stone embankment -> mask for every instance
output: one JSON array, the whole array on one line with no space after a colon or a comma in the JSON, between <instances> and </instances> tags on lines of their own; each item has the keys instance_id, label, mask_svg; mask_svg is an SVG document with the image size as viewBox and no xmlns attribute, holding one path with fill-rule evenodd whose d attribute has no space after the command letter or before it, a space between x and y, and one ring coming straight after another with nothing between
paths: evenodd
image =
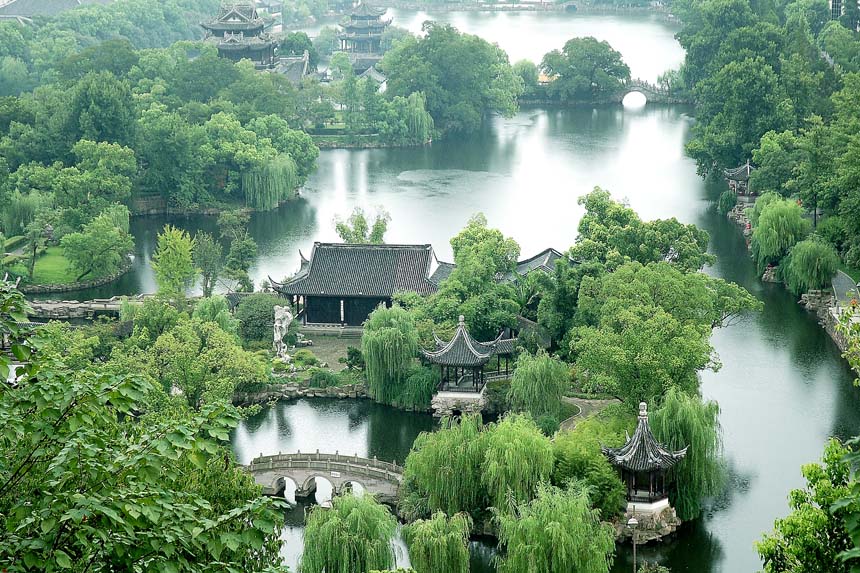
<instances>
[{"instance_id":1,"label":"stone embankment","mask_svg":"<svg viewBox=\"0 0 860 573\"><path fill-rule=\"evenodd\" d=\"M265 404L272 401L302 398L320 398L351 399L369 398L366 384L353 384L323 388L313 388L302 382L292 382L281 384L271 384L256 392L238 392L233 395L233 405L244 406L259 404Z\"/></svg>"},{"instance_id":2,"label":"stone embankment","mask_svg":"<svg viewBox=\"0 0 860 573\"><path fill-rule=\"evenodd\" d=\"M668 499L651 504L643 504L629 503L623 518L613 521L616 541L630 540L633 536L633 530L627 525L631 517L635 517L638 523L636 530L636 541L637 545L659 540L675 532L682 522L678 517L673 507L668 503Z\"/></svg>"}]
</instances>

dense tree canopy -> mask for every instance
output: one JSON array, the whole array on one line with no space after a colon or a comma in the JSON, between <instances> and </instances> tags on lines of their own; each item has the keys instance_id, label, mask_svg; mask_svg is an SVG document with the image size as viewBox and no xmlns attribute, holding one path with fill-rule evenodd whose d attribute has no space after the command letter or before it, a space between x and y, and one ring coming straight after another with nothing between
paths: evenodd
<instances>
[{"instance_id":1,"label":"dense tree canopy","mask_svg":"<svg viewBox=\"0 0 860 573\"><path fill-rule=\"evenodd\" d=\"M523 91L522 81L514 74L506 54L498 47L476 36L461 33L451 26L429 22L424 25L425 36L418 38L409 37L398 43L384 57L381 66L387 77L387 92L392 95L405 97L416 92L422 92L426 98L427 108L438 130L442 133L466 134L477 130L490 113L510 115L517 109L516 99Z\"/></svg>"},{"instance_id":2,"label":"dense tree canopy","mask_svg":"<svg viewBox=\"0 0 860 573\"><path fill-rule=\"evenodd\" d=\"M550 96L556 97L564 101L571 100L576 101L601 102L613 98L621 87L622 82L630 79L630 69L623 61L620 53L616 51L605 41L599 41L592 37L574 38L566 42L561 52L555 50L545 55L541 64L541 68L547 76L554 78L547 90Z\"/></svg>"}]
</instances>

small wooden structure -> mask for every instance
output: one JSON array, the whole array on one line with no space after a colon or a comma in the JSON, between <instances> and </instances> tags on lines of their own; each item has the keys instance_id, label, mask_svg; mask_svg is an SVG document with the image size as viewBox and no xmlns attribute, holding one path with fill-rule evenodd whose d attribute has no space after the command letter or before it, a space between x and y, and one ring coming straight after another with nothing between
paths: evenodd
<instances>
[{"instance_id":1,"label":"small wooden structure","mask_svg":"<svg viewBox=\"0 0 860 573\"><path fill-rule=\"evenodd\" d=\"M650 429L646 403L642 402L639 406L638 424L633 436L628 438L626 443L620 448L602 448L603 453L611 464L620 470L621 476L627 488L627 497L630 502L653 503L668 497L665 479L665 473L686 455L687 448L677 451L668 451L656 439Z\"/></svg>"},{"instance_id":2,"label":"small wooden structure","mask_svg":"<svg viewBox=\"0 0 860 573\"><path fill-rule=\"evenodd\" d=\"M441 376L440 391L467 391L480 392L488 380L510 377L510 358L515 349L517 339L502 339L502 335L492 342L478 342L469 333L465 325L464 316L460 315L456 331L452 339L446 343L434 335L437 349L433 351L421 350L423 361L440 366ZM496 355L498 359L495 372L485 372L485 366ZM504 360L504 372L500 367Z\"/></svg>"},{"instance_id":3,"label":"small wooden structure","mask_svg":"<svg viewBox=\"0 0 860 573\"><path fill-rule=\"evenodd\" d=\"M755 168L747 160L746 164L733 169L728 169L724 170L724 176L728 182L730 189L738 195L749 195L754 194L749 187L749 181L751 173Z\"/></svg>"}]
</instances>

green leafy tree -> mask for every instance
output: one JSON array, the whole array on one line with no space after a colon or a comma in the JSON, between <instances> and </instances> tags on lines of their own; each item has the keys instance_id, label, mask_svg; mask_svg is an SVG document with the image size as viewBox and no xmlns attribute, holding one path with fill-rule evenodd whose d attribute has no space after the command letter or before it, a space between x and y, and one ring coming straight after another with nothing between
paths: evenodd
<instances>
[{"instance_id":1,"label":"green leafy tree","mask_svg":"<svg viewBox=\"0 0 860 573\"><path fill-rule=\"evenodd\" d=\"M390 545L396 529L396 520L386 507L378 503L369 495L359 497L348 495L334 497L331 509L316 507L307 516L304 534L305 547L300 566L304 573L323 573L337 571L364 571L391 567L394 563L394 555Z\"/></svg>"},{"instance_id":2,"label":"green leafy tree","mask_svg":"<svg viewBox=\"0 0 860 573\"><path fill-rule=\"evenodd\" d=\"M711 401L704 401L697 395L689 395L675 388L669 388L656 411L651 414L649 421L656 438L672 450L687 448L687 455L669 473L674 485L671 495L671 501L682 521L698 518L702 510L701 504L703 499L718 494L725 482L726 473L722 458L722 442L718 403Z\"/></svg>"},{"instance_id":3,"label":"green leafy tree","mask_svg":"<svg viewBox=\"0 0 860 573\"><path fill-rule=\"evenodd\" d=\"M238 333L244 343L272 340L272 330L274 322L274 306L283 304L284 300L270 294L257 293L242 297L236 309L235 316L239 322Z\"/></svg>"},{"instance_id":4,"label":"green leafy tree","mask_svg":"<svg viewBox=\"0 0 860 573\"><path fill-rule=\"evenodd\" d=\"M684 270L697 270L715 261L715 257L707 253L709 238L708 233L691 224L685 225L674 219L658 220L643 222L631 208L612 199L610 193L597 187L589 194L579 198L578 203L585 207L585 213L580 221L575 245L569 250L573 260L603 262L612 269L629 260L642 263L666 261Z\"/></svg>"},{"instance_id":5,"label":"green leafy tree","mask_svg":"<svg viewBox=\"0 0 860 573\"><path fill-rule=\"evenodd\" d=\"M192 257L193 263L200 271L202 282L203 297L211 297L219 275L223 267L223 251L221 245L213 238L211 234L204 232L198 232L194 238L194 246L192 252Z\"/></svg>"},{"instance_id":6,"label":"green leafy tree","mask_svg":"<svg viewBox=\"0 0 860 573\"><path fill-rule=\"evenodd\" d=\"M379 244L384 242L384 236L391 218L388 212L383 209L378 210L371 225L363 209L356 207L346 221L339 218L335 218L335 228L342 241L346 243L367 244Z\"/></svg>"},{"instance_id":7,"label":"green leafy tree","mask_svg":"<svg viewBox=\"0 0 860 573\"><path fill-rule=\"evenodd\" d=\"M512 70L522 80L523 86L523 96L528 97L533 97L538 89L539 70L538 66L529 60L521 60L513 64Z\"/></svg>"},{"instance_id":8,"label":"green leafy tree","mask_svg":"<svg viewBox=\"0 0 860 573\"><path fill-rule=\"evenodd\" d=\"M530 417L521 415L507 415L486 433L486 450L482 464L482 481L493 506L503 512L508 511L511 503L523 503L533 499L541 483L548 481L553 469L554 460L551 443L541 432Z\"/></svg>"},{"instance_id":9,"label":"green leafy tree","mask_svg":"<svg viewBox=\"0 0 860 573\"><path fill-rule=\"evenodd\" d=\"M592 506L599 511L602 521L608 521L621 512L626 506L626 489L617 472L602 453L601 447L621 447L625 442L626 432L632 431L633 421L629 410L620 406L611 406L599 413L578 422L573 430L559 433L553 440L555 463L551 482L558 487L566 487L570 482L578 481L589 487L589 498Z\"/></svg>"},{"instance_id":10,"label":"green leafy tree","mask_svg":"<svg viewBox=\"0 0 860 573\"><path fill-rule=\"evenodd\" d=\"M154 375L166 393L178 390L184 397L190 409L199 410L208 404L229 403L237 387L257 385L267 380L267 374L264 366L258 357L241 349L236 342L235 336L226 332L215 322L181 319L174 328L158 337L151 350L155 367Z\"/></svg>"},{"instance_id":11,"label":"green leafy tree","mask_svg":"<svg viewBox=\"0 0 860 573\"><path fill-rule=\"evenodd\" d=\"M802 208L795 201L787 200L774 200L766 205L761 211L753 228L751 239L751 248L759 270L763 271L769 264L779 264L793 246L803 239L809 232L811 224L803 216Z\"/></svg>"},{"instance_id":12,"label":"green leafy tree","mask_svg":"<svg viewBox=\"0 0 860 573\"><path fill-rule=\"evenodd\" d=\"M443 134L467 134L478 130L486 117L493 113L511 116L517 109L516 99L523 92L522 82L513 72L505 52L498 47L476 36L461 33L451 26L429 22L424 25L422 38L406 37L386 53L380 65L387 77L387 95L406 97L419 91L426 97L427 107L437 129Z\"/></svg>"},{"instance_id":13,"label":"green leafy tree","mask_svg":"<svg viewBox=\"0 0 860 573\"><path fill-rule=\"evenodd\" d=\"M472 521L468 515L462 513L447 517L443 512L438 512L426 520L418 520L408 525L404 530L404 535L409 551L410 561L416 573L468 573L470 569L470 560L468 544Z\"/></svg>"},{"instance_id":14,"label":"green leafy tree","mask_svg":"<svg viewBox=\"0 0 860 573\"><path fill-rule=\"evenodd\" d=\"M752 158L757 168L750 174L749 187L761 196L768 192L775 192L782 195L789 193L788 186L793 176L795 166L801 161L801 155L796 134L792 131L785 131L778 133L773 130L763 135L758 146L752 153Z\"/></svg>"},{"instance_id":15,"label":"green leafy tree","mask_svg":"<svg viewBox=\"0 0 860 573\"><path fill-rule=\"evenodd\" d=\"M198 271L194 265L193 257L194 241L187 232L167 224L158 236L156 250L152 259L152 265L159 288L159 293L165 296L179 300L184 300L186 290L190 287Z\"/></svg>"},{"instance_id":16,"label":"green leafy tree","mask_svg":"<svg viewBox=\"0 0 860 573\"><path fill-rule=\"evenodd\" d=\"M464 415L457 420L443 419L439 431L419 434L404 464L404 476L400 499L401 510L408 519L427 517L438 511L451 515L461 512L474 514L485 507L486 495L481 481L482 471L481 467L487 447L480 415Z\"/></svg>"},{"instance_id":17,"label":"green leafy tree","mask_svg":"<svg viewBox=\"0 0 860 573\"><path fill-rule=\"evenodd\" d=\"M821 289L829 286L839 264L839 257L834 247L815 234L809 238L799 242L792 247L780 268L783 279L790 290L798 295L814 289Z\"/></svg>"},{"instance_id":18,"label":"green leafy tree","mask_svg":"<svg viewBox=\"0 0 860 573\"><path fill-rule=\"evenodd\" d=\"M582 386L588 390L613 394L630 407L643 401L651 402L673 385L689 392L695 392L698 388L697 372L708 367L717 368L711 359L712 349L708 341L710 327L681 322L666 311L652 306L632 305L602 317L600 327L580 327L573 330L570 337L571 356L575 359L577 372Z\"/></svg>"},{"instance_id":19,"label":"green leafy tree","mask_svg":"<svg viewBox=\"0 0 860 573\"><path fill-rule=\"evenodd\" d=\"M192 314L192 318L198 319L202 322L211 322L215 323L224 331L230 334L238 336L238 330L239 320L233 316L230 310L228 301L225 297L216 295L203 298L195 302Z\"/></svg>"},{"instance_id":20,"label":"green leafy tree","mask_svg":"<svg viewBox=\"0 0 860 573\"><path fill-rule=\"evenodd\" d=\"M128 145L133 141L135 120L134 103L130 86L126 80L119 79L109 71L88 72L75 86L69 102L67 132L71 141L85 139L97 142L119 143L121 145Z\"/></svg>"},{"instance_id":21,"label":"green leafy tree","mask_svg":"<svg viewBox=\"0 0 860 573\"><path fill-rule=\"evenodd\" d=\"M75 280L79 281L88 276L100 277L109 275L118 271L122 266L128 262L128 255L132 252L134 245L132 237L124 230L116 226L107 215L100 215L84 226L83 231L64 236L60 242L65 256L79 273Z\"/></svg>"},{"instance_id":22,"label":"green leafy tree","mask_svg":"<svg viewBox=\"0 0 860 573\"><path fill-rule=\"evenodd\" d=\"M537 487L535 500L517 505L511 513L499 512L497 516L499 527L499 540L504 549L504 557L500 560L499 569L502 573L528 573L534 571L550 573L567 573L573 571L584 573L608 573L615 547L613 531L610 525L601 523L599 512L591 508L587 490L575 484L563 490L542 483Z\"/></svg>"},{"instance_id":23,"label":"green leafy tree","mask_svg":"<svg viewBox=\"0 0 860 573\"><path fill-rule=\"evenodd\" d=\"M606 41L599 41L592 37L568 39L561 52L555 50L545 55L540 66L545 74L553 79L548 86L548 94L563 100L601 102L611 98L620 90L622 83L630 79L630 69L623 61L620 53L615 50Z\"/></svg>"},{"instance_id":24,"label":"green leafy tree","mask_svg":"<svg viewBox=\"0 0 860 573\"><path fill-rule=\"evenodd\" d=\"M390 404L400 394L408 372L415 359L418 349L418 340L414 320L410 312L396 304L389 308L381 305L369 315L365 323L360 346L366 362L365 371L370 396L378 402Z\"/></svg>"},{"instance_id":25,"label":"green leafy tree","mask_svg":"<svg viewBox=\"0 0 860 573\"><path fill-rule=\"evenodd\" d=\"M536 419L544 415L548 415L556 417L560 415L563 395L570 387L570 375L568 367L564 363L540 350L535 356L525 352L519 356L511 383L509 397L510 404L514 410L524 411L530 414Z\"/></svg>"},{"instance_id":26,"label":"green leafy tree","mask_svg":"<svg viewBox=\"0 0 860 573\"><path fill-rule=\"evenodd\" d=\"M859 507L851 493L856 483L853 479L850 463L846 456L850 451L835 440L830 440L823 453L822 462L804 465L801 470L806 482L805 488L792 490L789 495L789 507L791 512L787 517L774 520L774 532L763 535L762 540L756 543L756 548L764 564L764 571L768 573L791 571L808 571L812 573L850 573L860 562L854 549L841 558L839 553L853 549L854 545L845 524L846 519L855 524Z\"/></svg>"},{"instance_id":27,"label":"green leafy tree","mask_svg":"<svg viewBox=\"0 0 860 573\"><path fill-rule=\"evenodd\" d=\"M240 569L278 565L280 559L275 553L263 557L265 543L279 539L279 516L275 502L259 495L259 488L252 486L233 503L214 503L189 486L195 473L203 470L215 454L220 456L229 432L240 420L234 408L220 403L192 415L167 418L139 414L147 409L148 397L156 390L140 375L115 375L97 362L74 370L57 358L36 354L29 357L16 386L7 388L0 403L0 417L4 430L0 438L0 508L5 534L0 541L0 560L19 570L55 571L88 564L97 570L119 568L126 570L203 571L210 564ZM23 298L8 285L0 286L0 328L12 337L17 355L33 347L11 319L23 308ZM219 477L233 479L239 470L228 461L218 459Z\"/></svg>"}]
</instances>

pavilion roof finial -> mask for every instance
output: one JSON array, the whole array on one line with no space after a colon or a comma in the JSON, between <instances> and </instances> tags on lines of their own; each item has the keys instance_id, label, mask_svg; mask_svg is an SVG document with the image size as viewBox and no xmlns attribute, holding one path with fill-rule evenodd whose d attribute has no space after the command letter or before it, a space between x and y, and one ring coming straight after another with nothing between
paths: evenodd
<instances>
[{"instance_id":1,"label":"pavilion roof finial","mask_svg":"<svg viewBox=\"0 0 860 573\"><path fill-rule=\"evenodd\" d=\"M646 402L640 402L637 428L633 436L628 438L625 444L618 448L603 447L602 451L612 465L634 472L649 472L669 469L685 456L687 448L675 451L667 450L665 446L657 441L650 428L648 418L647 406Z\"/></svg>"},{"instance_id":2,"label":"pavilion roof finial","mask_svg":"<svg viewBox=\"0 0 860 573\"><path fill-rule=\"evenodd\" d=\"M458 322L459 325L464 325L465 323L465 319L464 315L459 315Z\"/></svg>"},{"instance_id":3,"label":"pavilion roof finial","mask_svg":"<svg viewBox=\"0 0 860 573\"><path fill-rule=\"evenodd\" d=\"M645 402L640 402L639 407L639 416L638 416L640 420L648 420L647 403Z\"/></svg>"}]
</instances>

